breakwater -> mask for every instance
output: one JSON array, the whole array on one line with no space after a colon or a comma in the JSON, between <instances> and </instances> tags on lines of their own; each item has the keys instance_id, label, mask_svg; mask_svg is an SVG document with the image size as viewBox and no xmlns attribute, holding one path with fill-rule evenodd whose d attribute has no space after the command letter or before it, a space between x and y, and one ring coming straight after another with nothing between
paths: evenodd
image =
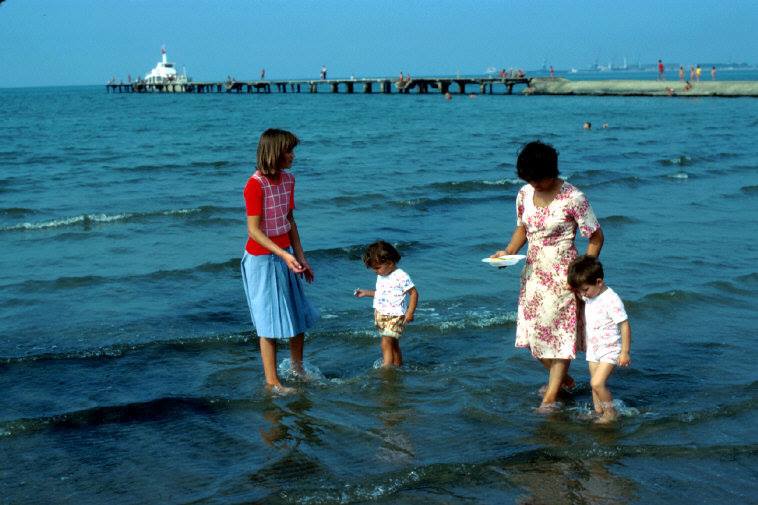
<instances>
[{"instance_id":1,"label":"breakwater","mask_svg":"<svg viewBox=\"0 0 758 505\"><path fill-rule=\"evenodd\" d=\"M758 81L713 81L703 82L644 80L589 80L575 81L563 78L532 78L528 87L524 90L524 94L541 95L574 95L597 96L682 96L745 97L758 97Z\"/></svg>"}]
</instances>

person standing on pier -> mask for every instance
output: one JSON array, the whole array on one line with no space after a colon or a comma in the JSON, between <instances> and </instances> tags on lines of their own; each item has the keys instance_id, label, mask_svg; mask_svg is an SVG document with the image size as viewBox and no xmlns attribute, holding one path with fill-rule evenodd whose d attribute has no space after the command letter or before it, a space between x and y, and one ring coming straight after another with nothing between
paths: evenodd
<instances>
[{"instance_id":1,"label":"person standing on pier","mask_svg":"<svg viewBox=\"0 0 758 505\"><path fill-rule=\"evenodd\" d=\"M326 80L327 76L327 67L324 65L322 65L320 73L320 79L322 80Z\"/></svg>"},{"instance_id":2,"label":"person standing on pier","mask_svg":"<svg viewBox=\"0 0 758 505\"><path fill-rule=\"evenodd\" d=\"M268 129L261 136L257 150L256 172L248 179L244 191L247 219L247 241L241 264L242 279L252 321L258 335L266 385L270 391L280 394L290 394L294 389L283 386L277 373L276 353L278 340L290 340L291 372L296 376L304 376L303 360L304 332L313 326L319 317L318 311L311 305L305 296L302 278L311 283L314 279L314 272L305 257L293 212L295 177L287 171L294 161L294 149L299 142L295 135L285 130Z\"/></svg>"},{"instance_id":3,"label":"person standing on pier","mask_svg":"<svg viewBox=\"0 0 758 505\"><path fill-rule=\"evenodd\" d=\"M679 81L684 81L685 79L685 70L683 66L681 65L680 65L678 73Z\"/></svg>"},{"instance_id":4,"label":"person standing on pier","mask_svg":"<svg viewBox=\"0 0 758 505\"><path fill-rule=\"evenodd\" d=\"M715 81L716 79L717 71L715 65L712 67L710 72L712 80Z\"/></svg>"},{"instance_id":5,"label":"person standing on pier","mask_svg":"<svg viewBox=\"0 0 758 505\"><path fill-rule=\"evenodd\" d=\"M262 68L260 74L260 80L265 80L265 75L266 71L265 68Z\"/></svg>"},{"instance_id":6,"label":"person standing on pier","mask_svg":"<svg viewBox=\"0 0 758 505\"><path fill-rule=\"evenodd\" d=\"M665 74L664 76L665 68L665 67L661 59L659 59L658 62L657 66L658 70L658 80L665 80Z\"/></svg>"}]
</instances>

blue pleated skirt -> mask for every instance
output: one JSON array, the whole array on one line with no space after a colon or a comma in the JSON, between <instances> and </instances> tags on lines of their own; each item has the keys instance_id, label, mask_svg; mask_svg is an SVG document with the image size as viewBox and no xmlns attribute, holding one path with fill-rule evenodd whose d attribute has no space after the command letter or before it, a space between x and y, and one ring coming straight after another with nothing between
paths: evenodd
<instances>
[{"instance_id":1,"label":"blue pleated skirt","mask_svg":"<svg viewBox=\"0 0 758 505\"><path fill-rule=\"evenodd\" d=\"M318 311L310 304L305 296L303 282L300 277L287 268L286 264L275 254L251 255L245 251L241 263L241 271L244 288L252 320L259 337L281 339L288 339L306 331L313 326L319 317Z\"/></svg>"}]
</instances>

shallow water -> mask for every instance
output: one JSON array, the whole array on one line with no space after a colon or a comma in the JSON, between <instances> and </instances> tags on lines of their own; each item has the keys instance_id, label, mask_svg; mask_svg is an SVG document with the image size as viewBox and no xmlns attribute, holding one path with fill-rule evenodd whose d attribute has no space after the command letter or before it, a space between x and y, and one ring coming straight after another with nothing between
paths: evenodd
<instances>
[{"instance_id":1,"label":"shallow water","mask_svg":"<svg viewBox=\"0 0 758 505\"><path fill-rule=\"evenodd\" d=\"M5 139L0 148L0 385L5 395L0 405L0 503L458 503L749 503L756 488L757 375L751 358L756 344L758 146L758 101L751 99L703 99L485 96L444 101L439 96L291 95L107 95L101 87L0 90L0 121ZM591 400L585 363L580 358L571 366L580 386L559 411L547 416L535 413L544 374L527 353L513 348L519 268L494 269L479 260L507 242L514 223L515 157L521 144L536 137L557 145L563 176L587 193L607 236L603 254L608 284L625 300L633 329L632 368L617 372L610 383L623 416L613 427L599 428L587 417ZM245 237L242 191L261 131L271 125L294 130L303 141L296 151L297 217L302 240L317 277L307 291L323 317L305 341L310 380L295 382L297 394L284 397L265 394L255 340L241 288L239 261ZM407 365L397 372L374 369L380 345L372 330L370 301L352 298L353 288L373 285L373 275L359 261L363 247L379 237L396 243L421 294L417 318L401 342ZM585 119L608 129L581 130Z\"/></svg>"}]
</instances>

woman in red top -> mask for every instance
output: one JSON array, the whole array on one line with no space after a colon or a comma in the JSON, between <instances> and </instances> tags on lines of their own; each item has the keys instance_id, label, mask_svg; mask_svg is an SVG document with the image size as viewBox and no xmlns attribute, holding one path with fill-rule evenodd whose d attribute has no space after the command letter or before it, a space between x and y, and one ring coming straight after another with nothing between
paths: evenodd
<instances>
[{"instance_id":1,"label":"woman in red top","mask_svg":"<svg viewBox=\"0 0 758 505\"><path fill-rule=\"evenodd\" d=\"M287 393L293 391L281 384L276 368L276 340L289 338L292 370L297 376L303 373L303 356L304 332L314 325L319 316L305 296L302 278L311 283L314 278L313 271L305 257L294 217L294 176L285 170L290 168L294 159L294 149L299 141L295 135L285 130L268 129L261 136L258 147L256 172L249 178L244 190L247 218L248 239L241 264L243 283L252 320L258 334L267 388L280 393Z\"/></svg>"}]
</instances>

